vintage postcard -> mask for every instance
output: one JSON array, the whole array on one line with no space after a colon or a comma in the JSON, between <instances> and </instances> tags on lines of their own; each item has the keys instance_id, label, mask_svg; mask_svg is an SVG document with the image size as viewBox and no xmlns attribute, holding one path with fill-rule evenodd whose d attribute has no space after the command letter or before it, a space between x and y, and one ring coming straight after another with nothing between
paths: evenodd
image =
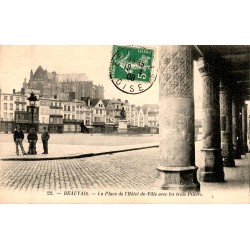
<instances>
[{"instance_id":1,"label":"vintage postcard","mask_svg":"<svg viewBox=\"0 0 250 250\"><path fill-rule=\"evenodd\" d=\"M250 46L168 45L146 45L44 46L6 46L0 46L0 203L204 203L250 203L250 153Z\"/></svg>"}]
</instances>

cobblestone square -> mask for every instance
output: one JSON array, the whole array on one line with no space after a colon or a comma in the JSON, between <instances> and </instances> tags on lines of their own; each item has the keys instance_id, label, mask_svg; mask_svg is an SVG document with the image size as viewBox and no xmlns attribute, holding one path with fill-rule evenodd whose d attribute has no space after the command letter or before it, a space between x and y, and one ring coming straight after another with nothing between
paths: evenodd
<instances>
[{"instance_id":1,"label":"cobblestone square","mask_svg":"<svg viewBox=\"0 0 250 250\"><path fill-rule=\"evenodd\" d=\"M159 148L155 147L125 152L116 153L73 159L60 159L54 160L28 161L23 160L19 161L1 161L0 166L0 190L4 193L9 192L17 194L35 194L39 192L47 192L60 193L72 191L82 192L87 190L108 191L118 191L122 190L129 191L147 190L149 191L158 190L156 184L157 176L157 172L156 168L160 165L159 156ZM226 177L225 183L201 183L201 192L220 192L229 194L234 196L238 194L249 194L249 154L246 157L236 161L237 168L224 168ZM151 140L156 142L159 138L152 136L135 138L129 137L107 137L100 135L89 136L83 137L90 140L85 140L75 139L71 141L71 145L63 144L72 138L76 138L79 135L66 135L65 138L57 139L56 144L50 143L51 150L60 151L62 154L68 151L73 152L77 148L81 150L86 149L88 142L91 150L98 146L94 144L96 139L101 142L101 150L107 150L107 148L119 148L119 146L110 146L116 143L124 143L127 147L131 146L130 142L146 144ZM199 168L200 160L200 151L201 143L199 140L196 144L196 164ZM9 151L14 148L13 143L4 141L0 145L9 145ZM74 143L79 145L72 145Z\"/></svg>"}]
</instances>

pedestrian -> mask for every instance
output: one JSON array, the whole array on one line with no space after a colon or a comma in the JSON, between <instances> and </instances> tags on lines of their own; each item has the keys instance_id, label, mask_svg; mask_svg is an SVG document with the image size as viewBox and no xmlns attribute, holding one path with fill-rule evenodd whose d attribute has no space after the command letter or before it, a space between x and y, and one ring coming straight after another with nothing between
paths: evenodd
<instances>
[{"instance_id":1,"label":"pedestrian","mask_svg":"<svg viewBox=\"0 0 250 250\"><path fill-rule=\"evenodd\" d=\"M36 145L38 138L38 137L34 129L35 128L31 128L29 133L27 137L29 144L29 149L28 154L37 154L36 149Z\"/></svg>"},{"instance_id":2,"label":"pedestrian","mask_svg":"<svg viewBox=\"0 0 250 250\"><path fill-rule=\"evenodd\" d=\"M23 154L23 155L27 155L27 154L24 149L23 146L22 142L24 138L24 134L20 127L20 125L17 125L13 135L15 144L16 144L16 154L19 155L19 150L18 145L19 145Z\"/></svg>"},{"instance_id":3,"label":"pedestrian","mask_svg":"<svg viewBox=\"0 0 250 250\"><path fill-rule=\"evenodd\" d=\"M48 154L48 141L50 137L50 136L49 132L48 132L46 127L43 127L43 131L41 135L42 142L43 144L43 148L44 152L41 154Z\"/></svg>"}]
</instances>

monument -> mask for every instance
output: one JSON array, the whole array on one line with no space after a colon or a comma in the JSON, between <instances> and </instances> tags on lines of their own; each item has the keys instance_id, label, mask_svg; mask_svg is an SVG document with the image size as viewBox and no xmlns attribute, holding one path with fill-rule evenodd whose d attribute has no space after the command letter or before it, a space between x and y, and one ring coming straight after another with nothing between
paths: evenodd
<instances>
[{"instance_id":1,"label":"monument","mask_svg":"<svg viewBox=\"0 0 250 250\"><path fill-rule=\"evenodd\" d=\"M121 133L126 133L127 131L127 123L126 116L126 112L122 104L122 109L120 113L120 118L118 122L118 132Z\"/></svg>"}]
</instances>

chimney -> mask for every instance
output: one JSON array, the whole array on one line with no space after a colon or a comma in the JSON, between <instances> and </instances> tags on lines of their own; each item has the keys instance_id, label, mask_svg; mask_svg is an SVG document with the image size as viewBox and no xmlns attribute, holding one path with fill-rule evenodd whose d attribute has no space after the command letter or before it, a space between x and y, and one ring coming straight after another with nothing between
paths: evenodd
<instances>
[{"instance_id":1,"label":"chimney","mask_svg":"<svg viewBox=\"0 0 250 250\"><path fill-rule=\"evenodd\" d=\"M16 92L14 88L13 90L13 94L17 93Z\"/></svg>"}]
</instances>

